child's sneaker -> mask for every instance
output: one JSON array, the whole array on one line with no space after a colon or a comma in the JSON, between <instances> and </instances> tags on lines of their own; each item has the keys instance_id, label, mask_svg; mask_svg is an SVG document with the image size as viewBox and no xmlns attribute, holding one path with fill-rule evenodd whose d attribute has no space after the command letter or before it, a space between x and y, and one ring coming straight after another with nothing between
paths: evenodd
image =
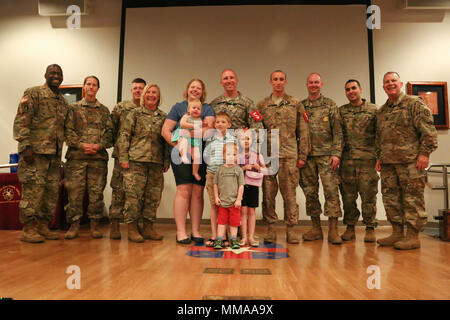
<instances>
[{"instance_id":1,"label":"child's sneaker","mask_svg":"<svg viewBox=\"0 0 450 320\"><path fill-rule=\"evenodd\" d=\"M223 249L223 241L222 239L218 239L216 240L215 240L213 248L216 249Z\"/></svg>"},{"instance_id":2,"label":"child's sneaker","mask_svg":"<svg viewBox=\"0 0 450 320\"><path fill-rule=\"evenodd\" d=\"M232 239L231 240L231 248L234 249L240 249L239 241L235 238L234 238Z\"/></svg>"}]
</instances>

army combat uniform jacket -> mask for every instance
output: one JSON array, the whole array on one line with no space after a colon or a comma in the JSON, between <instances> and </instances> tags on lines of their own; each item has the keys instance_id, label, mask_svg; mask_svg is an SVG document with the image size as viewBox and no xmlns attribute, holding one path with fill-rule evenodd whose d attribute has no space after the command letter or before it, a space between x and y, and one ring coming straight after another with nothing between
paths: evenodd
<instances>
[{"instance_id":1,"label":"army combat uniform jacket","mask_svg":"<svg viewBox=\"0 0 450 320\"><path fill-rule=\"evenodd\" d=\"M337 106L333 100L322 95L319 99L312 101L309 98L305 99L301 102L304 106L309 120L310 133L311 137L311 149L310 156L321 156L328 155L335 156L340 158L343 147L343 140L340 113Z\"/></svg>"},{"instance_id":2,"label":"army combat uniform jacket","mask_svg":"<svg viewBox=\"0 0 450 320\"><path fill-rule=\"evenodd\" d=\"M437 147L437 132L433 123L433 117L429 109L421 98L408 95L402 93L396 101L392 102L387 101L378 111L377 120L378 124L377 139L378 156L382 164L410 163L415 162L419 154L424 155L428 157Z\"/></svg>"},{"instance_id":3,"label":"army combat uniform jacket","mask_svg":"<svg viewBox=\"0 0 450 320\"><path fill-rule=\"evenodd\" d=\"M339 109L342 121L342 127L344 143L342 159L376 159L376 147L375 143L376 129L376 117L377 109L376 105L370 103L363 99L363 103L359 106L356 107L350 104L343 105Z\"/></svg>"},{"instance_id":4,"label":"army combat uniform jacket","mask_svg":"<svg viewBox=\"0 0 450 320\"><path fill-rule=\"evenodd\" d=\"M121 163L132 161L139 162L148 162L160 164L167 168L170 164L170 161L168 145L161 135L161 130L167 114L158 108L152 111L144 107L140 107L128 113L121 125L119 137L117 143L119 150L119 159Z\"/></svg>"},{"instance_id":5,"label":"army combat uniform jacket","mask_svg":"<svg viewBox=\"0 0 450 320\"><path fill-rule=\"evenodd\" d=\"M267 129L267 144L269 149L271 144L271 130L275 129L279 129L279 158L302 160L306 161L311 149L310 138L310 133L306 119L305 110L303 104L297 99L289 95L285 94L279 106L273 101L272 96L266 98L258 103L257 109L262 117L262 121L265 129Z\"/></svg>"},{"instance_id":6,"label":"army combat uniform jacket","mask_svg":"<svg viewBox=\"0 0 450 320\"><path fill-rule=\"evenodd\" d=\"M227 97L224 94L214 99L210 104L214 110L216 114L219 112L224 112L228 114L231 119L231 129L242 129L247 127L251 129L263 129L263 125L261 120L255 112L255 106L253 101L239 92L238 96L233 98Z\"/></svg>"},{"instance_id":7,"label":"army combat uniform jacket","mask_svg":"<svg viewBox=\"0 0 450 320\"><path fill-rule=\"evenodd\" d=\"M43 85L30 88L26 90L20 102L14 122L14 128L13 133L14 139L18 141L18 152L21 153L27 146L31 146L35 153L61 156L64 137L64 121L68 108L68 104L65 98L59 93L55 93L45 84Z\"/></svg>"},{"instance_id":8,"label":"army combat uniform jacket","mask_svg":"<svg viewBox=\"0 0 450 320\"><path fill-rule=\"evenodd\" d=\"M114 158L118 158L118 149L116 145L120 132L119 133L121 121L123 120L128 112L133 110L139 106L135 105L133 101L123 101L119 103L112 109L111 116L113 128L113 140L114 150L112 156Z\"/></svg>"},{"instance_id":9,"label":"army combat uniform jacket","mask_svg":"<svg viewBox=\"0 0 450 320\"><path fill-rule=\"evenodd\" d=\"M82 160L101 159L107 161L109 157L106 149L112 147L113 143L113 129L109 109L97 100L95 103L90 103L83 99L71 105L65 123L65 132L66 142L69 147L66 155L66 159ZM100 145L100 150L95 154L84 154L82 146L85 143Z\"/></svg>"}]
</instances>

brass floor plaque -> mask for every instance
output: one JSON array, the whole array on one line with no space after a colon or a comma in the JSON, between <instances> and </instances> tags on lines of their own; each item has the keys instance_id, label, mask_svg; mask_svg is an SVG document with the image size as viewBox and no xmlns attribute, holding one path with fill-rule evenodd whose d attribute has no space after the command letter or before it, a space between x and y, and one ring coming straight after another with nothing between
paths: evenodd
<instances>
[{"instance_id":1,"label":"brass floor plaque","mask_svg":"<svg viewBox=\"0 0 450 320\"><path fill-rule=\"evenodd\" d=\"M271 273L270 269L262 268L256 269L258 268L254 268L252 269L241 269L240 272L242 274L259 275L271 275Z\"/></svg>"},{"instance_id":2,"label":"brass floor plaque","mask_svg":"<svg viewBox=\"0 0 450 320\"><path fill-rule=\"evenodd\" d=\"M234 269L232 268L205 268L203 273L216 274L232 274L234 273Z\"/></svg>"}]
</instances>

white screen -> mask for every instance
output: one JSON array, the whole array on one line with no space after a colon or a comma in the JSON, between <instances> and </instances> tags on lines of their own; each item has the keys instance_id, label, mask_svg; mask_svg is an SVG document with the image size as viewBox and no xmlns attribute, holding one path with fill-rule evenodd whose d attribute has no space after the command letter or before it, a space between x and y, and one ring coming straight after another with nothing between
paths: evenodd
<instances>
[{"instance_id":1,"label":"white screen","mask_svg":"<svg viewBox=\"0 0 450 320\"><path fill-rule=\"evenodd\" d=\"M155 83L160 86L163 99L162 109L167 112L175 102L183 101L182 94L190 78L200 78L206 83L207 103L224 91L219 83L221 70L231 68L236 71L239 81L238 90L257 102L270 94L269 76L272 71L280 69L286 72L288 81L286 93L302 99L308 96L305 85L307 75L312 72L321 73L324 83L323 94L335 100L338 106L347 102L344 92L344 82L351 78L359 79L363 88L363 92L369 101L369 65L365 5L335 6L274 5L270 6L231 6L128 8L126 14L126 28L124 50L123 100L131 98L130 89L132 79L142 77L149 83Z\"/></svg>"}]
</instances>

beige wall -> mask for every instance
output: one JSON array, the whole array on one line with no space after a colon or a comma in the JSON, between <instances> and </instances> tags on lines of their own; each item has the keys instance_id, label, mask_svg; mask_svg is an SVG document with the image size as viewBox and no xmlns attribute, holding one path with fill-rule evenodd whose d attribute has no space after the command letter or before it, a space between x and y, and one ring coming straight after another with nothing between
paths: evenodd
<instances>
[{"instance_id":1,"label":"beige wall","mask_svg":"<svg viewBox=\"0 0 450 320\"><path fill-rule=\"evenodd\" d=\"M69 30L65 28L65 20L38 16L36 0L0 1L0 64L2 72L0 83L1 101L0 131L3 137L0 142L0 163L8 163L8 152L16 150L17 144L12 138L12 124L22 92L28 87L43 83L45 67L52 63L59 63L64 71L64 84L79 84L87 74L95 74L101 79L102 85L98 95L99 100L112 109L116 101L118 60L120 33L120 0L94 0L94 14L82 18L82 30ZM404 82L425 80L450 81L450 61L448 57L450 46L450 24L449 11L435 10L399 10L395 0L382 1L372 1L381 6L381 30L374 30L374 44L376 99L379 106L386 98L381 86L382 75L388 70L398 71ZM352 74L341 75L342 59L337 59L321 65L328 79L338 73L336 85L328 83L325 92L339 103L345 102L344 95L340 93L340 83ZM286 60L280 67L287 67L290 82L287 91L299 97L306 95L303 80L308 71L288 65ZM166 176L166 185L158 217L172 218L172 200L175 190L173 176L170 170ZM149 62L136 61L127 69L133 71L124 77L123 99L130 99L128 83L135 72L153 82L151 70L147 70ZM265 79L253 89L248 87L254 78L242 71L241 84L242 91L251 92L251 96L255 101L267 94L270 89ZM450 143L449 131L439 131L439 148L431 157L432 162L449 162L446 145ZM443 205L442 192L426 190L427 209L431 217ZM213 67L213 72L208 76L209 100L220 92L217 76L222 67ZM285 42L287 33L280 29L273 33L271 56L276 58L276 52ZM178 101L188 75L176 81L184 84L173 89L163 89ZM303 194L298 187L298 200L301 210L301 219L306 219ZM378 201L378 220L386 219L380 195ZM274 63L266 70L257 70L263 79L267 78L266 74L280 65ZM158 74L158 81L169 81L175 74ZM189 39L185 34L177 40L180 45L189 46ZM105 191L105 200L109 206L111 192L109 186ZM319 43L316 50L327 50L326 43ZM282 220L282 202L278 198L277 206ZM362 56L365 60L366 50L362 53L356 52L354 56ZM151 41L151 32L142 32L148 36L145 41ZM369 89L367 83L362 81L367 96ZM440 182L440 177L431 179L436 184ZM204 218L209 216L209 211L205 210ZM317 70L318 66L312 64L311 69ZM256 212L261 219L261 208ZM322 26L325 33L329 28ZM139 72L142 68L149 73ZM245 66L239 65L238 71Z\"/></svg>"}]
</instances>

